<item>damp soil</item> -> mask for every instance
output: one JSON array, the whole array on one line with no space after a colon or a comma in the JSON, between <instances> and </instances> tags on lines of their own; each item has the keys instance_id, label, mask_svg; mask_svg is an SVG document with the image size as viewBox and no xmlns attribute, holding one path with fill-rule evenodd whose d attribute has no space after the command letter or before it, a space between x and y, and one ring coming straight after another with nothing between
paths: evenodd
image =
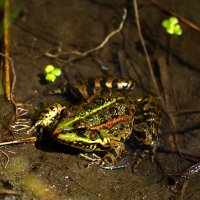
<instances>
[{"instance_id":1,"label":"damp soil","mask_svg":"<svg viewBox=\"0 0 200 200\"><path fill-rule=\"evenodd\" d=\"M153 163L146 157L138 167L136 172L132 172L132 165L134 161L133 150L123 161L127 167L116 170L105 170L96 166L86 167L88 162L77 157L79 151L58 144L53 141L44 141L40 143L28 143L9 145L1 147L0 166L0 199L22 199L26 200L33 199L115 199L163 199L200 199L199 180L199 174L187 182L182 180L176 192L171 190L177 176L200 160L200 100L200 59L199 52L200 40L199 33L181 22L183 32L182 36L168 36L161 26L162 20L170 16L159 8L154 6L149 0L139 2L139 13L142 31L153 67L157 83L163 100L162 109L163 124L159 136L160 144ZM18 11L18 15L10 27L10 55L13 60L17 79L14 92L14 100L29 111L27 118L34 119L34 113L45 103L57 102L68 103L65 97L58 95L49 95L49 91L59 88L67 81L74 82L92 77L111 75L135 80L137 85L135 90L136 94L146 90L155 93L151 77L136 26L132 1L118 0L61 0L57 1L45 0L41 1L33 0L20 0L11 2L12 9ZM200 8L199 0L184 1L172 0L167 1L161 0L160 4L194 23L198 24L200 20L199 12ZM1 142L14 139L8 130L14 111L12 104L7 102L2 92L1 101ZM86 51L100 44L109 33L117 29L121 21L124 7L127 9L127 16L122 30L114 36L98 51L84 57L79 57L66 53L74 51ZM44 67L48 64L52 64L62 69L62 75L53 83L47 83L44 79ZM15 132L15 138L24 138L32 136L24 131ZM4 170L6 158L2 151L9 156L9 162Z\"/></svg>"}]
</instances>

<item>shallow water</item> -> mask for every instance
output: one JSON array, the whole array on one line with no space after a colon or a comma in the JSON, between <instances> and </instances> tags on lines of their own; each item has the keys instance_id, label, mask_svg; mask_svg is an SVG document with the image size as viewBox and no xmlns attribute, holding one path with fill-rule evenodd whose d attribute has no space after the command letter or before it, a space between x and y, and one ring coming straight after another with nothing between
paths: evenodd
<instances>
[{"instance_id":1,"label":"shallow water","mask_svg":"<svg viewBox=\"0 0 200 200\"><path fill-rule=\"evenodd\" d=\"M52 141L48 141L47 144L22 144L5 146L0 148L9 155L9 162L7 168L3 169L5 157L1 154L0 189L11 190L18 194L12 194L2 195L0 190L0 199L112 199L181 199L181 190L175 193L169 189L171 182L168 174L176 175L181 173L200 159L199 150L200 146L199 129L200 88L199 46L200 40L199 33L182 23L183 33L181 37L168 37L160 25L162 20L168 17L167 15L147 1L141 1L139 7L140 18L143 33L154 68L160 90L165 102L163 110L167 111L169 115L173 117L177 148L183 152L181 156L175 151L173 128L167 115L163 113L163 124L160 136L160 145L154 163L150 163L147 157L139 166L137 172L133 173L131 169L133 161L131 155L128 159L126 168L115 170L106 170L93 166L85 168L87 162L77 158L77 152L67 147L61 146ZM10 34L11 39L10 46L10 54L14 61L17 78L14 101L24 103L29 111L27 118L34 119L35 108L39 108L42 103L59 102L66 102L66 99L59 95L48 95L48 91L60 87L66 80L74 82L88 78L110 74L110 75L127 77L136 80L137 86L135 91L136 95L141 95L141 88L155 93L136 27L132 2L120 0L113 0L108 2L103 0L50 1L46 0L40 1L30 1L20 0L16 2L12 1L13 7L20 10L19 16L15 20L11 27ZM198 0L186 1L171 0L167 2L159 1L164 7L172 9L178 14L196 23L200 21L198 11L200 7ZM119 26L123 13L123 8L127 8L128 14L122 31L114 36L102 49L88 56L80 58L66 53L73 50L86 51L100 44L107 35ZM63 73L54 83L45 83L44 78L44 66L48 64L52 64L62 69ZM183 199L199 199L200 195L199 188L199 176L189 181L185 193L182 193ZM1 109L2 123L7 127L9 121L14 114L13 106L1 97L2 108ZM58 48L62 49L60 55L54 58L44 55L49 51L53 54L58 53ZM15 137L30 137L24 132L18 132ZM8 132L4 139L13 139ZM70 58L76 59L69 63ZM165 67L167 61L169 66Z\"/></svg>"}]
</instances>

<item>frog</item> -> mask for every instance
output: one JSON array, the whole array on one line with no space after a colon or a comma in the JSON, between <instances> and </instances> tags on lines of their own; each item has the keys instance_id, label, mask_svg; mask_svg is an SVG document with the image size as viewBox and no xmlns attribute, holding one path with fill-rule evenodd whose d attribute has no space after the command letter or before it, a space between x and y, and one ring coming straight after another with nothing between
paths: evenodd
<instances>
[{"instance_id":1,"label":"frog","mask_svg":"<svg viewBox=\"0 0 200 200\"><path fill-rule=\"evenodd\" d=\"M28 132L31 132L36 129L40 129L40 133L47 127L52 139L59 143L78 149L82 151L78 156L84 159L90 161L89 165L95 164L103 168L111 169L127 154L126 142L130 140L141 150L136 159L133 169L135 170L143 158L148 154L151 156L151 160L153 160L158 144L158 133L161 121L159 103L158 97L151 94L147 94L143 97L138 98L134 95L135 81L110 76L106 77L91 78L74 84L69 83L60 90L67 95L71 95L76 99L81 99L81 101L72 106L62 105L57 102L49 106L40 113L36 121Z\"/></svg>"}]
</instances>

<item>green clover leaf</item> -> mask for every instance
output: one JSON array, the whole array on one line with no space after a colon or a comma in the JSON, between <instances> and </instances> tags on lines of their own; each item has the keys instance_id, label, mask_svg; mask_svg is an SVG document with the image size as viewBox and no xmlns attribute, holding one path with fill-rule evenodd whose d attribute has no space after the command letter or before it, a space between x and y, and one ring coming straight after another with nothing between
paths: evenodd
<instances>
[{"instance_id":1,"label":"green clover leaf","mask_svg":"<svg viewBox=\"0 0 200 200\"><path fill-rule=\"evenodd\" d=\"M54 82L58 76L60 76L62 72L60 68L55 68L53 65L49 64L50 65L46 65L44 69L44 70L46 73L45 79L50 82Z\"/></svg>"},{"instance_id":2,"label":"green clover leaf","mask_svg":"<svg viewBox=\"0 0 200 200\"><path fill-rule=\"evenodd\" d=\"M162 25L166 30L167 33L172 35L176 35L178 36L182 34L182 29L180 25L178 24L179 22L177 18L175 17L170 17L169 19L163 20Z\"/></svg>"}]
</instances>

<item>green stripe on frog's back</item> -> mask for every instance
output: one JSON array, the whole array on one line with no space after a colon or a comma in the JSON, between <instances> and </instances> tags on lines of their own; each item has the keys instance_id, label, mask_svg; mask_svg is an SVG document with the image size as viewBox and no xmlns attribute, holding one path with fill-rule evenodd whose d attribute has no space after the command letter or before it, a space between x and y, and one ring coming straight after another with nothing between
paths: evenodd
<instances>
[{"instance_id":1,"label":"green stripe on frog's back","mask_svg":"<svg viewBox=\"0 0 200 200\"><path fill-rule=\"evenodd\" d=\"M78 99L87 99L95 94L99 92L100 93L111 89L118 90L132 90L135 86L135 82L132 80L127 80L119 78L115 78L110 76L109 77L105 77L93 78L88 79L84 81L81 81L75 84L68 84L65 90L66 90L66 95L70 95L69 94Z\"/></svg>"},{"instance_id":2,"label":"green stripe on frog's back","mask_svg":"<svg viewBox=\"0 0 200 200\"><path fill-rule=\"evenodd\" d=\"M82 119L84 119L89 116L105 108L110 106L111 105L115 103L119 100L123 99L125 98L121 96L121 97L114 98L111 100L91 110L87 109L89 110L87 110L83 113L74 117L73 119L69 119L68 121L64 120L64 122L60 122L58 128L57 126L57 130L61 130L73 124L73 123Z\"/></svg>"}]
</instances>

